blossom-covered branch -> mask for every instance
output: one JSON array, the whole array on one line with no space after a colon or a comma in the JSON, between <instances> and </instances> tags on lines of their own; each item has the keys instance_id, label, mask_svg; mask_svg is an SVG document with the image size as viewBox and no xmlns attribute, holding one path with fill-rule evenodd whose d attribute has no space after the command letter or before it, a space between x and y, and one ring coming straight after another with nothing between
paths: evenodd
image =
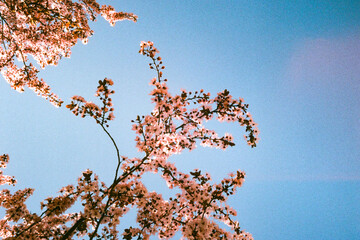
<instances>
[{"instance_id":1,"label":"blossom-covered branch","mask_svg":"<svg viewBox=\"0 0 360 240\"><path fill-rule=\"evenodd\" d=\"M47 99L56 106L60 106L63 102L56 94L52 93L50 88L43 79L39 79L38 75L39 71L29 60L30 55L39 65L43 69L48 65L57 65L62 57L70 57L71 53L71 49L80 39L83 43L87 43L88 39L93 33L89 25L89 21L95 21L98 15L102 16L113 26L117 21L126 20L137 21L137 16L131 13L117 12L112 6L106 5L100 6L97 0L20 0L16 1L12 0L0 0L0 19L1 23L0 38L0 70L3 76L12 88L20 92L24 91L25 87L32 89L35 93ZM18 59L20 66L14 60Z\"/></svg>"}]
</instances>

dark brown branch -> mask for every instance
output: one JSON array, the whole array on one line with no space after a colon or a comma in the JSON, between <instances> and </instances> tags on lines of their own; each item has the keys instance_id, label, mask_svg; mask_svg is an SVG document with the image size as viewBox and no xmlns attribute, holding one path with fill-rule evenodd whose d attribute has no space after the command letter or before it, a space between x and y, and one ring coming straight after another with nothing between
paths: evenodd
<instances>
[{"instance_id":1,"label":"dark brown branch","mask_svg":"<svg viewBox=\"0 0 360 240\"><path fill-rule=\"evenodd\" d=\"M61 240L65 240L72 236L72 235L77 229L85 220L85 218L81 217L80 219L76 221L74 225L59 239Z\"/></svg>"}]
</instances>

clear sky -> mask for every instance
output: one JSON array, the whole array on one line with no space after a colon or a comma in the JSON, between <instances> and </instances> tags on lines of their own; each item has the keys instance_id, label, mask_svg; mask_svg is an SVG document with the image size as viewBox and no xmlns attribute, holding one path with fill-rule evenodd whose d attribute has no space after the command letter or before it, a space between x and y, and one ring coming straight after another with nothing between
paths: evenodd
<instances>
[{"instance_id":1,"label":"clear sky","mask_svg":"<svg viewBox=\"0 0 360 240\"><path fill-rule=\"evenodd\" d=\"M243 140L244 129L236 125L208 123L221 133L232 132L238 145L225 151L202 148L174 157L178 167L184 170L198 168L206 170L217 180L238 169L247 172L246 183L230 201L238 211L238 219L242 227L253 234L256 240L345 239L360 239L360 8L360 1L170 1L124 1L113 2L117 10L132 12L139 16L138 23L122 22L111 28L102 18L94 25L95 34L86 45L75 46L70 59L63 59L57 67L48 67L41 75L66 103L73 94L93 100L98 80L107 77L114 80L116 93L114 99L116 120L111 123L110 130L120 146L121 154L131 157L137 156L130 120L140 114L148 114L151 110L148 81L155 75L148 68L148 60L137 53L141 40L152 40L158 48L167 68L164 72L172 93L179 93L181 88L188 90L203 89L214 94L227 88L234 97L243 97L260 129L260 141L257 148L250 149ZM36 189L35 194L28 202L33 209L38 210L40 200L56 193L60 187L76 182L77 177L87 168L94 170L102 180L110 182L113 176L116 155L110 141L94 121L74 117L65 107L58 109L29 91L19 94L12 90L3 79L0 83L0 152L10 154L10 162L6 174L17 176L18 188L31 187ZM164 182L157 176L148 175L146 183L150 189L163 189Z\"/></svg>"}]
</instances>

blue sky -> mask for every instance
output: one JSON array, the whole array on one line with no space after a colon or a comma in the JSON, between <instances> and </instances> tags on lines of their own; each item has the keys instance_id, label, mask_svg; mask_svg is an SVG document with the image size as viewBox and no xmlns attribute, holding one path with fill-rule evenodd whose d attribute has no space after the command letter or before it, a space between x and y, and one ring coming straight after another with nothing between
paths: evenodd
<instances>
[{"instance_id":1,"label":"blue sky","mask_svg":"<svg viewBox=\"0 0 360 240\"><path fill-rule=\"evenodd\" d=\"M169 80L170 92L177 93L183 88L189 90L203 89L214 94L227 88L233 96L243 97L260 129L260 141L257 148L251 150L242 139L245 130L236 125L208 123L221 133L231 132L237 140L234 148L223 151L200 147L194 151L173 157L180 169L187 170L198 168L206 170L217 180L238 169L244 170L247 174L245 185L230 201L237 210L239 223L258 240L279 239L360 239L360 57L360 2L356 1L124 1L114 1L115 9L136 13L139 17L138 23L122 22L111 28L102 18L93 25L95 33L87 45L75 45L71 59L63 59L57 67L48 67L41 75L66 102L74 94L93 100L98 80L106 77L114 79L116 93L114 99L116 120L111 124L110 130L119 144L121 154L132 157L137 155L130 120L141 114L148 114L151 110L148 81L155 75L147 67L148 60L137 53L141 40L152 40L158 48L166 66L164 73ZM10 153L10 162L7 173L16 176L19 188L33 187L37 190L29 203L34 209L39 209L39 201L56 193L61 186L75 182L83 170L91 168L105 181L111 181L115 164L115 152L105 134L91 119L76 118L65 108L57 109L30 91L20 94L10 89L5 81L0 81L0 106L1 112L0 147L1 153ZM160 189L163 182L159 177L148 175L147 182L149 189Z\"/></svg>"}]
</instances>

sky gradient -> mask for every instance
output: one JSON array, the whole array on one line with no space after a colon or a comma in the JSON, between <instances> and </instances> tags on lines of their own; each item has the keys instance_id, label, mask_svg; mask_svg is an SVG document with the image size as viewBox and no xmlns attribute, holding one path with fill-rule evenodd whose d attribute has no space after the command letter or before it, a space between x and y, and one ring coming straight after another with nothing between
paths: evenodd
<instances>
[{"instance_id":1,"label":"sky gradient","mask_svg":"<svg viewBox=\"0 0 360 240\"><path fill-rule=\"evenodd\" d=\"M148 59L138 54L140 40L152 41L159 50L166 68L164 72L171 93L179 93L181 88L188 90L203 89L213 95L227 88L232 96L244 98L255 121L259 126L261 139L257 148L250 149L243 139L244 129L232 124L209 122L210 126L222 133L229 132L235 137L237 145L225 151L199 147L195 150L172 158L181 170L202 169L209 172L216 181L239 168L247 173L245 184L230 201L237 211L241 227L253 234L255 240L346 239L360 239L360 37L360 1L289 1L114 1L113 6L118 10L132 12L139 16L138 23L122 22L111 28L102 18L93 24L95 33L87 45L78 44L73 49L71 58L62 60L57 67L48 67L41 75L66 104L74 94L94 101L97 81L106 77L113 79L115 92L114 101L116 120L111 123L110 130L120 147L121 154L131 157L138 156L130 121L138 115L147 114L153 109L148 93L151 89L148 83L155 73L148 69ZM0 83L0 107L2 114L0 121L0 151L10 155L10 163L5 173L16 176L18 183L17 188L32 187L36 189L34 196L28 201L32 209L39 210L39 202L48 196L53 195L63 186L75 183L81 172L88 168L98 174L103 181L111 182L115 165L115 151L105 133L90 119L75 118L65 107L58 109L28 90L22 94L14 92L3 79ZM147 175L148 188L163 191L165 183L157 176Z\"/></svg>"}]
</instances>

